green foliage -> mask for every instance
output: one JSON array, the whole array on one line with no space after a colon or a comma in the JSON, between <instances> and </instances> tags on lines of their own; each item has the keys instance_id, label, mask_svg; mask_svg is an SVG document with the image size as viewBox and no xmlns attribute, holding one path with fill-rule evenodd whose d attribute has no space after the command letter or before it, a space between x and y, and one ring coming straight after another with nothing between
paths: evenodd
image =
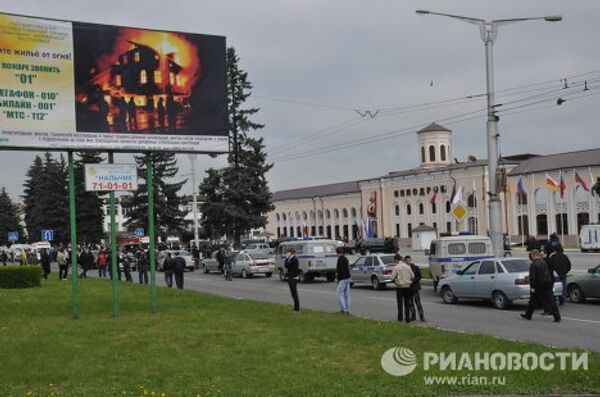
<instances>
[{"instance_id":1,"label":"green foliage","mask_svg":"<svg viewBox=\"0 0 600 397\"><path fill-rule=\"evenodd\" d=\"M155 225L156 235L165 238L169 235L179 235L186 229L185 212L181 207L184 203L184 199L179 193L181 189L187 180L169 183L178 174L177 160L174 153L153 152L149 154L154 168L153 179L155 214ZM146 156L134 156L138 167L138 175L140 179L137 190L129 197L123 201L124 207L128 212L129 219L125 226L131 231L140 227L148 230L148 217L147 213L148 207L147 203L148 199L146 163Z\"/></svg>"},{"instance_id":2,"label":"green foliage","mask_svg":"<svg viewBox=\"0 0 600 397\"><path fill-rule=\"evenodd\" d=\"M41 286L42 271L41 267L36 265L31 266L10 266L0 267L0 288L10 289L23 288L29 288Z\"/></svg>"},{"instance_id":3,"label":"green foliage","mask_svg":"<svg viewBox=\"0 0 600 397\"><path fill-rule=\"evenodd\" d=\"M16 208L7 193L5 188L3 186L0 192L0 246L8 244L8 232L15 231L19 233L19 238L23 240L23 228L20 222L19 215Z\"/></svg>"},{"instance_id":4,"label":"green foliage","mask_svg":"<svg viewBox=\"0 0 600 397\"><path fill-rule=\"evenodd\" d=\"M102 209L102 200L97 192L89 192L85 191L85 163L99 163L104 161L99 152L92 151L78 152L77 154L79 158L75 161L75 192L77 220L77 229L78 240L83 243L98 242L102 239L104 233L103 228L104 215Z\"/></svg>"},{"instance_id":5,"label":"green foliage","mask_svg":"<svg viewBox=\"0 0 600 397\"><path fill-rule=\"evenodd\" d=\"M27 174L28 178L24 185L24 193L23 198L25 206L25 221L28 233L28 242L35 242L41 239L41 230L50 229L55 230L55 242L66 243L69 239L69 228L68 181L67 165L63 156L54 159L50 153L46 152L43 160L37 155Z\"/></svg>"},{"instance_id":6,"label":"green foliage","mask_svg":"<svg viewBox=\"0 0 600 397\"><path fill-rule=\"evenodd\" d=\"M272 167L267 161L263 139L250 137L247 133L263 128L263 125L251 121L250 117L258 112L259 108L243 108L243 104L251 94L252 85L248 80L248 74L239 68L239 60L233 48L229 48L227 52L228 82L228 99L230 152L228 157L229 165L221 170L209 169L205 178L199 188L199 192L204 199L201 206L203 228L206 234L214 238L226 234L234 237L236 242L240 242L240 236L254 228L266 226L266 214L273 209L272 196L265 176Z\"/></svg>"}]
</instances>

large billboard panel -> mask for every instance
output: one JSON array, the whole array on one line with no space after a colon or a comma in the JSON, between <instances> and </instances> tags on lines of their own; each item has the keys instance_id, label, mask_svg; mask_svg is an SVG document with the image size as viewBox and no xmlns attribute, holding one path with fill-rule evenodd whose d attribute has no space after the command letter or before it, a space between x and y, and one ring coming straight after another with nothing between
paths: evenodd
<instances>
[{"instance_id":1,"label":"large billboard panel","mask_svg":"<svg viewBox=\"0 0 600 397\"><path fill-rule=\"evenodd\" d=\"M225 37L52 20L5 14L0 14L0 148L61 149L85 149L130 151L226 152L228 130L225 52Z\"/></svg>"}]
</instances>

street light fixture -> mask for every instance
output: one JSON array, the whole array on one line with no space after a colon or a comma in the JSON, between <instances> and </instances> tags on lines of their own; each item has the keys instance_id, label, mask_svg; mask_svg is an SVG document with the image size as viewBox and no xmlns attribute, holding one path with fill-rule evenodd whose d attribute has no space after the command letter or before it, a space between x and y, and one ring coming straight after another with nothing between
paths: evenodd
<instances>
[{"instance_id":1,"label":"street light fixture","mask_svg":"<svg viewBox=\"0 0 600 397\"><path fill-rule=\"evenodd\" d=\"M432 15L443 16L463 21L479 27L481 37L485 45L486 63L487 120L486 126L487 142L489 189L489 225L490 235L496 256L501 256L503 252L502 217L502 211L498 188L498 167L499 161L497 116L495 114L493 63L493 44L497 35L497 30L500 25L524 21L541 20L549 22L557 22L563 20L561 15L552 15L541 17L517 18L509 19L491 20L434 12L427 10L415 10L418 15Z\"/></svg>"}]
</instances>

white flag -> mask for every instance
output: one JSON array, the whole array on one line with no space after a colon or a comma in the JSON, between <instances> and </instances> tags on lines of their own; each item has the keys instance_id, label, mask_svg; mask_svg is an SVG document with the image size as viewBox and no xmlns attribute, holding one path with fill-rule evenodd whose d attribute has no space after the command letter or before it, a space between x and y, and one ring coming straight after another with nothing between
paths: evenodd
<instances>
[{"instance_id":1,"label":"white flag","mask_svg":"<svg viewBox=\"0 0 600 397\"><path fill-rule=\"evenodd\" d=\"M455 195L453 199L452 198L452 203L453 205L463 201L463 188L461 184L457 190Z\"/></svg>"}]
</instances>

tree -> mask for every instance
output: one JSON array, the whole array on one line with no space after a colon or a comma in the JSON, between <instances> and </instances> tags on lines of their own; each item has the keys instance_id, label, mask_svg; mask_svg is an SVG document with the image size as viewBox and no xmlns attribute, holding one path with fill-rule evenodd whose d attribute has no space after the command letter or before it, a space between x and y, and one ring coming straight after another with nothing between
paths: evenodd
<instances>
[{"instance_id":1,"label":"tree","mask_svg":"<svg viewBox=\"0 0 600 397\"><path fill-rule=\"evenodd\" d=\"M24 219L27 227L28 235L35 240L33 237L41 228L39 224L42 214L39 203L41 199L40 189L41 181L43 177L44 165L40 156L36 156L32 164L27 172L27 179L24 184L24 193L22 197L24 204Z\"/></svg>"},{"instance_id":2,"label":"tree","mask_svg":"<svg viewBox=\"0 0 600 397\"><path fill-rule=\"evenodd\" d=\"M179 192L187 180L171 183L167 182L176 176L179 170L174 153L155 152L150 154L154 172L153 179L155 214L155 227L156 235L165 238L169 235L179 235L186 229L185 212L182 208L184 201ZM147 217L148 205L147 177L146 168L146 156L134 156L138 167L138 175L141 179L138 188L128 200L124 200L124 207L128 214L129 219L125 224L128 229L143 228L148 231Z\"/></svg>"},{"instance_id":3,"label":"tree","mask_svg":"<svg viewBox=\"0 0 600 397\"><path fill-rule=\"evenodd\" d=\"M245 71L239 68L239 60L233 48L228 48L227 53L229 132L230 147L228 166L220 170L210 169L199 188L200 193L205 198L201 206L203 229L214 237L226 234L233 236L238 245L242 235L254 228L264 227L266 223L266 213L273 209L272 197L265 174L273 167L267 163L263 140L249 137L248 133L263 128L263 125L251 121L250 117L258 112L259 108L243 108L244 102L250 97L252 86Z\"/></svg>"},{"instance_id":4,"label":"tree","mask_svg":"<svg viewBox=\"0 0 600 397\"><path fill-rule=\"evenodd\" d=\"M102 200L97 192L89 192L85 191L85 164L90 163L99 163L104 161L99 152L90 151L76 153L79 158L75 162L75 190L77 222L77 231L78 241L85 243L94 242L99 242L104 233L103 227L104 217Z\"/></svg>"},{"instance_id":5,"label":"tree","mask_svg":"<svg viewBox=\"0 0 600 397\"><path fill-rule=\"evenodd\" d=\"M22 227L17 209L8 195L5 188L3 186L0 192L0 246L8 244L8 232L18 232L19 236L19 239L23 239L23 227Z\"/></svg>"}]
</instances>

